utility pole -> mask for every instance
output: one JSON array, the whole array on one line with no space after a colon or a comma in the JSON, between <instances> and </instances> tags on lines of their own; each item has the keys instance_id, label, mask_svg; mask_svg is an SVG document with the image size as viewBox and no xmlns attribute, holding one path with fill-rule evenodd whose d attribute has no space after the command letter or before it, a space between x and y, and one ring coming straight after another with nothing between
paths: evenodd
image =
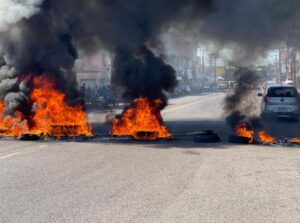
<instances>
[{"instance_id":1,"label":"utility pole","mask_svg":"<svg viewBox=\"0 0 300 223\"><path fill-rule=\"evenodd\" d=\"M276 54L275 59L275 71L276 79L278 79L278 72L279 74L278 69L278 57Z\"/></svg>"},{"instance_id":2,"label":"utility pole","mask_svg":"<svg viewBox=\"0 0 300 223\"><path fill-rule=\"evenodd\" d=\"M278 52L278 57L279 67L279 71L278 76L279 74L278 78L279 76L279 81L281 84L282 80L282 61L281 54L281 50L279 47Z\"/></svg>"},{"instance_id":3,"label":"utility pole","mask_svg":"<svg viewBox=\"0 0 300 223\"><path fill-rule=\"evenodd\" d=\"M210 77L209 76L210 80L211 82L212 80L212 55L210 55L210 71L209 69Z\"/></svg>"},{"instance_id":4,"label":"utility pole","mask_svg":"<svg viewBox=\"0 0 300 223\"><path fill-rule=\"evenodd\" d=\"M217 56L218 55L214 54L215 64L214 69L215 67L214 72L214 86L216 92L217 89Z\"/></svg>"},{"instance_id":5,"label":"utility pole","mask_svg":"<svg viewBox=\"0 0 300 223\"><path fill-rule=\"evenodd\" d=\"M211 80L212 78L214 79L213 82L214 90L216 90L217 82L217 55L215 53L211 53L213 54L210 54L210 66L211 76ZM214 65L211 64L214 63Z\"/></svg>"},{"instance_id":6,"label":"utility pole","mask_svg":"<svg viewBox=\"0 0 300 223\"><path fill-rule=\"evenodd\" d=\"M201 55L200 53L201 57L201 61L202 59L201 65L202 63L202 69L201 70L203 75L205 72L205 65L206 67L205 60L205 52L210 52L208 50L200 49Z\"/></svg>"},{"instance_id":7,"label":"utility pole","mask_svg":"<svg viewBox=\"0 0 300 223\"><path fill-rule=\"evenodd\" d=\"M202 52L202 75L204 75L205 71L205 55L203 50Z\"/></svg>"}]
</instances>

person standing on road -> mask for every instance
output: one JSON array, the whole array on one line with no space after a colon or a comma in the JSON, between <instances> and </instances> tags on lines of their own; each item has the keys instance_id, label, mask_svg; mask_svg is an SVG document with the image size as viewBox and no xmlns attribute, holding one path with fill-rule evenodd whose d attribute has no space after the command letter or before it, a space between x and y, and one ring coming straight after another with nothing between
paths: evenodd
<instances>
[{"instance_id":1,"label":"person standing on road","mask_svg":"<svg viewBox=\"0 0 300 223\"><path fill-rule=\"evenodd\" d=\"M86 86L86 85L87 84L83 83L80 88L80 93L83 99L84 97L85 99Z\"/></svg>"}]
</instances>

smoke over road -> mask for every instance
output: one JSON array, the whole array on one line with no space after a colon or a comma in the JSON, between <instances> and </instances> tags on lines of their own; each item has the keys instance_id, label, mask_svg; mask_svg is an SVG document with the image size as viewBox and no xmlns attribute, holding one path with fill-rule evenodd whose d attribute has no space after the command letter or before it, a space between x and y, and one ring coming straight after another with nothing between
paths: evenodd
<instances>
[{"instance_id":1,"label":"smoke over road","mask_svg":"<svg viewBox=\"0 0 300 223\"><path fill-rule=\"evenodd\" d=\"M137 0L123 1L113 0L109 1L105 0L96 1L68 0L56 1L52 0L36 1L26 1L6 1L0 4L2 15L8 6L11 10L8 17L12 20L0 20L1 27L0 40L0 52L4 59L2 70L9 73L0 77L1 83L1 99L5 101L8 112L18 109L24 112L30 109L30 103L25 107L27 96L30 91L30 82L26 76L31 75L49 75L55 78L61 91L65 92L69 103L76 102L79 97L76 86L75 76L72 70L77 56L77 49L83 50L87 53L92 53L102 48L108 49L115 54L113 78L116 84L123 88L126 96L132 98L139 96L164 98L163 90L172 90L176 85L176 79L175 72L169 65L165 64L162 58L155 56L149 46L155 47L159 33L180 14L186 14L195 6L202 12L209 11L211 1L198 1L194 0L186 1L143 1Z\"/></svg>"},{"instance_id":2,"label":"smoke over road","mask_svg":"<svg viewBox=\"0 0 300 223\"><path fill-rule=\"evenodd\" d=\"M11 28L12 25L17 23L18 22L23 19L27 19L39 11L39 4L40 4L42 0L1 0L0 5L0 16L1 14L0 21L0 31L6 31Z\"/></svg>"},{"instance_id":3,"label":"smoke over road","mask_svg":"<svg viewBox=\"0 0 300 223\"><path fill-rule=\"evenodd\" d=\"M267 49L280 41L285 41L286 39L287 26L300 10L300 2L291 0L284 1L278 0L266 0L268 1L254 0L249 1L241 0L213 0L214 10L204 19L200 21L198 33L202 38L211 40L220 44L219 46L227 45L234 48L236 47L238 55L234 58L238 60L238 57L254 57L262 53Z\"/></svg>"},{"instance_id":4,"label":"smoke over road","mask_svg":"<svg viewBox=\"0 0 300 223\"><path fill-rule=\"evenodd\" d=\"M261 128L261 124L260 120L257 116L258 105L257 100L257 93L255 89L253 84L259 81L260 77L256 72L247 68L240 68L235 72L234 77L237 82L235 87L233 93L228 95L225 99L224 110L226 116L226 120L233 130L239 123L246 122L251 125L251 127L255 129L257 128Z\"/></svg>"},{"instance_id":5,"label":"smoke over road","mask_svg":"<svg viewBox=\"0 0 300 223\"><path fill-rule=\"evenodd\" d=\"M31 85L27 75L50 75L59 85L59 90L65 92L69 103L77 103L79 98L73 67L78 56L77 52L79 49L87 53L92 53L104 48L115 54L113 65L113 83L123 89L125 96L131 99L138 97L160 97L166 102L163 92L172 90L176 85L176 78L174 69L152 51L157 47L159 35L173 25L180 29L188 30L187 35L194 33L204 39L209 39L222 44L237 44L244 50L245 54L259 52L277 41L281 41L275 34L279 32L290 17L296 13L300 3L290 0L286 1L276 0L263 1L257 0L250 1L236 0L129 0L26 0L2 0L0 4L0 54L3 58L0 80L0 99L5 101L9 113L17 109L25 113L32 108L27 96L31 91Z\"/></svg>"}]
</instances>

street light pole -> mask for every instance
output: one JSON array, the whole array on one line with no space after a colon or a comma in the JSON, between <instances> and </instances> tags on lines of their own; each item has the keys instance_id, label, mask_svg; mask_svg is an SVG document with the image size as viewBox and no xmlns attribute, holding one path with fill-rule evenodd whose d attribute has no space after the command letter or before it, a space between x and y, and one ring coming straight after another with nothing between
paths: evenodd
<instances>
[{"instance_id":1,"label":"street light pole","mask_svg":"<svg viewBox=\"0 0 300 223\"><path fill-rule=\"evenodd\" d=\"M214 80L215 92L217 89L217 57L218 56L214 55L215 63L214 76Z\"/></svg>"},{"instance_id":2,"label":"street light pole","mask_svg":"<svg viewBox=\"0 0 300 223\"><path fill-rule=\"evenodd\" d=\"M217 84L217 55L215 53L211 53L213 54L210 54L210 67L211 77L210 77L211 79L214 78L213 83L213 90L216 90ZM214 62L214 65L211 64Z\"/></svg>"}]
</instances>

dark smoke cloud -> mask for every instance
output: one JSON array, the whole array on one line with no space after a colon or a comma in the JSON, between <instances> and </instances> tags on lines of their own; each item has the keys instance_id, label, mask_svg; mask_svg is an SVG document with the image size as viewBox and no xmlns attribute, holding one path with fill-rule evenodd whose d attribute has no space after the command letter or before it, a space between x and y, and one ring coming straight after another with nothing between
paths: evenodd
<instances>
[{"instance_id":1,"label":"dark smoke cloud","mask_svg":"<svg viewBox=\"0 0 300 223\"><path fill-rule=\"evenodd\" d=\"M299 17L300 1L290 0L213 0L213 10L203 19L194 18L186 30L186 32L203 41L213 42L216 46L217 50L227 47L234 51L233 60L236 62L246 64L250 58L253 62L259 56L264 56L266 50L274 47L278 48L278 44L287 40L287 35L291 30L294 17ZM180 28L186 28L187 24L184 22Z\"/></svg>"},{"instance_id":2,"label":"dark smoke cloud","mask_svg":"<svg viewBox=\"0 0 300 223\"><path fill-rule=\"evenodd\" d=\"M176 85L176 78L174 70L168 65L164 63L163 59L154 55L149 46L154 47L159 33L175 19L196 12L202 14L211 10L212 5L210 0L203 0L173 1L169 0L151 1L131 0L127 1L115 0L63 0L59 1L53 0L25 0L12 3L12 5L23 6L25 16L5 25L5 32L0 33L0 48L5 60L6 66L11 66L15 70L14 75L10 77L14 80L21 75L37 75L44 74L54 76L58 83L60 89L66 93L69 101L74 101L79 96L76 87L75 75L72 71L77 55L77 48L89 53L97 52L100 48L106 48L115 54L113 78L116 84L123 88L125 96L131 99L138 96L165 98L163 92L172 90ZM17 94L21 102L26 99L24 93L16 83L12 88L12 80L1 82L5 86L3 92L7 92L2 97L9 108L28 110L23 106L18 105ZM24 5L30 2L34 5L28 8ZM38 4L38 10L35 9Z\"/></svg>"},{"instance_id":3,"label":"dark smoke cloud","mask_svg":"<svg viewBox=\"0 0 300 223\"><path fill-rule=\"evenodd\" d=\"M155 99L159 98L166 102L166 98L162 90L171 91L177 83L175 76L175 70L169 65L165 64L161 58L154 55L149 49L145 47L141 47L138 52L132 53L128 53L128 51L119 49L116 54L115 61L116 66L114 72L112 80L116 85L122 86L126 86L124 93L125 97L132 99L140 97L146 97L151 99Z\"/></svg>"},{"instance_id":4,"label":"dark smoke cloud","mask_svg":"<svg viewBox=\"0 0 300 223\"><path fill-rule=\"evenodd\" d=\"M124 89L124 95L131 99L139 96L164 98L163 91L172 90L176 84L175 72L162 58L154 55L153 50L157 45L159 34L176 24L180 24L180 28L192 27L193 32L187 32L200 34L203 38L210 39L222 44L235 43L252 52L256 49L265 48L279 39L275 36L283 27L287 19L294 15L299 8L298 1L269 0L265 1L255 0L248 1L240 0L98 0L3 0L0 4L0 14L9 13L11 21L0 19L0 53L5 60L4 70L14 70L12 75L0 77L0 96L12 110L16 109L29 110L23 103L27 100L31 85L19 79L20 75L38 75L43 74L50 75L56 79L60 89L65 92L69 103L77 103L79 96L76 84L76 79L72 70L77 56L77 49L92 53L104 48L114 53L113 76L114 84ZM10 8L6 11L2 8Z\"/></svg>"},{"instance_id":5,"label":"dark smoke cloud","mask_svg":"<svg viewBox=\"0 0 300 223\"><path fill-rule=\"evenodd\" d=\"M234 129L236 125L242 122L246 122L250 124L252 128L259 128L261 124L259 118L256 118L255 114L257 109L256 104L257 106L257 97L256 92L253 87L253 83L260 81L260 76L254 71L248 68L240 68L235 72L234 77L237 82L235 87L233 93L229 94L225 99L224 109L227 123Z\"/></svg>"},{"instance_id":6,"label":"dark smoke cloud","mask_svg":"<svg viewBox=\"0 0 300 223\"><path fill-rule=\"evenodd\" d=\"M241 44L247 47L252 46L263 47L278 38L282 37L282 31L288 19L293 19L293 15L299 10L300 2L291 0L286 1L278 0L264 0L266 1L256 0L247 1L241 0L215 0L216 9L208 18L204 20L202 27L205 32L202 33L222 42L233 42L237 41Z\"/></svg>"}]
</instances>

